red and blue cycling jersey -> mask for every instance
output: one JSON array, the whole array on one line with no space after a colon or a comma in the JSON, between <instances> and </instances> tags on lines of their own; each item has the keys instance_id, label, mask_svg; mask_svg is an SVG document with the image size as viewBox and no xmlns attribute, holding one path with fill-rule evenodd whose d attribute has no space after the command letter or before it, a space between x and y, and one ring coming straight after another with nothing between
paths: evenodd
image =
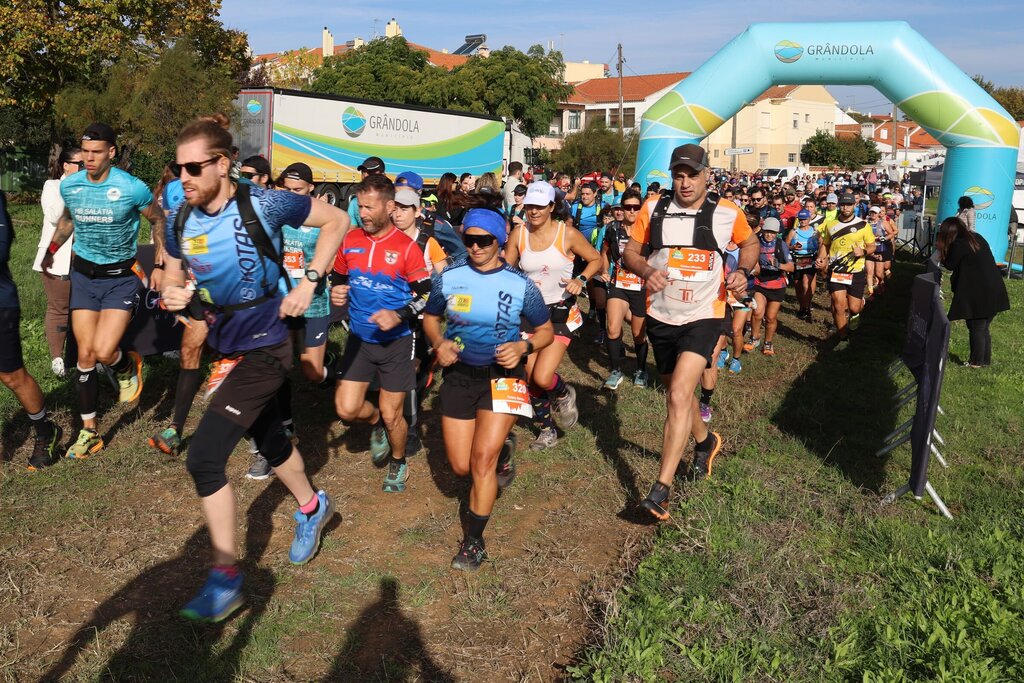
<instances>
[{"instance_id":1,"label":"red and blue cycling jersey","mask_svg":"<svg viewBox=\"0 0 1024 683\"><path fill-rule=\"evenodd\" d=\"M393 329L384 332L368 318L380 310L398 310L408 305L414 295L411 284L430 279L422 251L413 240L401 231L391 226L383 236L371 236L362 229L352 229L346 234L335 260L334 269L337 273L348 276L350 329L360 340L370 343L385 343L412 333L408 322L404 321Z\"/></svg>"}]
</instances>

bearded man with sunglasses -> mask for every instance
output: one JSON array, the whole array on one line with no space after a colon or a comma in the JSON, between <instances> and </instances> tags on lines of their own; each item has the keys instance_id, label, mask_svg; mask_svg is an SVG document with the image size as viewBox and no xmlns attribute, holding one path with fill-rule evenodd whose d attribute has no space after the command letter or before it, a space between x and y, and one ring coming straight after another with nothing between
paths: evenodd
<instances>
[{"instance_id":1,"label":"bearded man with sunglasses","mask_svg":"<svg viewBox=\"0 0 1024 683\"><path fill-rule=\"evenodd\" d=\"M94 123L83 132L81 146L85 173L76 173L61 182L60 192L66 206L40 265L44 273L48 271L59 248L74 234L70 300L71 320L78 350L77 362L79 411L83 426L76 440L67 451L66 458L85 459L103 449L104 443L97 430L98 381L96 363L102 363L113 370L117 378L120 402L129 403L138 399L143 385L141 356L120 346L137 304L142 273L136 261L140 216L145 216L150 223L156 246L156 264L159 269L163 260L164 215L145 182L112 165L117 149L115 133L107 124ZM159 270L153 273L153 287L159 287Z\"/></svg>"},{"instance_id":2,"label":"bearded man with sunglasses","mask_svg":"<svg viewBox=\"0 0 1024 683\"><path fill-rule=\"evenodd\" d=\"M394 185L384 174L373 174L365 177L355 188L362 226L349 232L338 251L332 276L331 303L335 306L348 305L350 331L345 350L337 366L336 411L345 422L369 422L372 426L370 446L372 462L377 466L388 465L383 487L384 492L400 493L405 490L408 473L405 453L409 425L402 412L406 394L416 388L415 343L412 326L424 308L431 289L431 281L422 250L413 239L395 226L392 216L396 208ZM373 380L379 380L379 409L365 398Z\"/></svg>"}]
</instances>

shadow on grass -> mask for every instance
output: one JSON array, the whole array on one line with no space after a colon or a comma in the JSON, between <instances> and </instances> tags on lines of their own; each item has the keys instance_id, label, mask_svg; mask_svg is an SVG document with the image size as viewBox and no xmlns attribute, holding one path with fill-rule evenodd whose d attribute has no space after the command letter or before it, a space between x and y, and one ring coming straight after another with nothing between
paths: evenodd
<instances>
[{"instance_id":1,"label":"shadow on grass","mask_svg":"<svg viewBox=\"0 0 1024 683\"><path fill-rule=\"evenodd\" d=\"M799 377L795 378L779 409L771 418L781 431L800 440L808 450L827 464L840 470L853 485L878 493L884 481L887 458L878 458L874 454L883 444L884 437L897 426L894 395L898 387L887 375L888 365L897 357L903 341L912 280L921 270L916 264L898 264L885 295L868 304L863 314L861 328L851 335L851 345L845 350L834 350L834 339L820 343L818 357Z\"/></svg>"},{"instance_id":2,"label":"shadow on grass","mask_svg":"<svg viewBox=\"0 0 1024 683\"><path fill-rule=\"evenodd\" d=\"M60 659L41 678L45 681L59 681L68 674L83 651L99 649L105 629L127 616L135 619L124 643L104 662L102 680L169 680L214 681L230 680L238 673L242 654L250 642L255 628L265 613L275 589L275 574L261 564L273 534L273 515L281 505L295 505L286 487L275 479L260 492L246 511L245 553L240 563L245 574L246 607L225 622L210 625L188 622L175 613L195 594L208 567L210 542L206 527L200 528L187 539L180 555L145 570L98 606L87 623L83 624L71 638ZM313 419L299 424L299 439L307 473L312 480L328 461L328 433L333 420ZM340 515L335 515L324 532L329 533L340 524ZM225 625L234 624L228 645L217 645L228 634Z\"/></svg>"},{"instance_id":3,"label":"shadow on grass","mask_svg":"<svg viewBox=\"0 0 1024 683\"><path fill-rule=\"evenodd\" d=\"M334 661L332 669L324 679L324 683L334 683L344 681L388 681L392 682L423 681L439 683L454 682L456 677L433 660L429 653L418 623L403 611L399 597L400 583L389 575L380 580L380 593L377 599L364 609L348 629L348 634Z\"/></svg>"}]
</instances>

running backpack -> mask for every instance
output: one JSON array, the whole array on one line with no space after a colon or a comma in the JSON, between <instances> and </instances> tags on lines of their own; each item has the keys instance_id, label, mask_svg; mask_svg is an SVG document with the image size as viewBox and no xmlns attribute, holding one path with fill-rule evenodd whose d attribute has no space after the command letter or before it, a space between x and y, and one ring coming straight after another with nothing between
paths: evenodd
<instances>
[{"instance_id":1,"label":"running backpack","mask_svg":"<svg viewBox=\"0 0 1024 683\"><path fill-rule=\"evenodd\" d=\"M419 224L420 235L417 240L418 246L425 250L427 241L429 237L435 238L444 250L452 263L466 254L466 249L458 233L448 221L436 216L426 215Z\"/></svg>"},{"instance_id":2,"label":"running backpack","mask_svg":"<svg viewBox=\"0 0 1024 683\"><path fill-rule=\"evenodd\" d=\"M666 247L692 247L707 251L714 251L722 257L723 253L713 233L712 219L719 202L719 195L708 192L704 202L698 210L695 220L695 227L692 245L665 245L663 237L663 223L673 199L672 191L665 191L658 200L652 213L649 226L649 241L651 253Z\"/></svg>"}]
</instances>

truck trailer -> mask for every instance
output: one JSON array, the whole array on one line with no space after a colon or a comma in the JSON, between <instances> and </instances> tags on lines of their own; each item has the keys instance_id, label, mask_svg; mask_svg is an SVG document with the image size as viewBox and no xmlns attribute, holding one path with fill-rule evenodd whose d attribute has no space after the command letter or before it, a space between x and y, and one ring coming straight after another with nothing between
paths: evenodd
<instances>
[{"instance_id":1,"label":"truck trailer","mask_svg":"<svg viewBox=\"0 0 1024 683\"><path fill-rule=\"evenodd\" d=\"M240 160L258 154L268 159L275 178L291 163L304 162L312 169L316 194L338 206L346 200L348 187L362 179L358 167L368 156L379 156L385 163L387 174L393 178L402 171L413 171L422 176L426 185L436 185L444 172L470 173L476 176L493 171L500 179L507 162L522 157L522 150L513 149L513 127L500 118L483 115L275 88L242 89L236 99L235 139L240 151Z\"/></svg>"}]
</instances>

